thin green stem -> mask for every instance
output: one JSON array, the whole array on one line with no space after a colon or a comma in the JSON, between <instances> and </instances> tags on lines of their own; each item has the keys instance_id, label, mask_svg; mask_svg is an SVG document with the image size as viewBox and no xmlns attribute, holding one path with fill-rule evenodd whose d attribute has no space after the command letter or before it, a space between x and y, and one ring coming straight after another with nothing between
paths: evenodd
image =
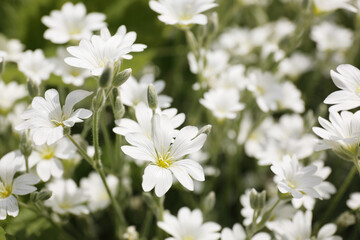
<instances>
[{"instance_id":1,"label":"thin green stem","mask_svg":"<svg viewBox=\"0 0 360 240\"><path fill-rule=\"evenodd\" d=\"M28 156L24 155L26 168L26 173L29 173L29 165Z\"/></svg>"},{"instance_id":2,"label":"thin green stem","mask_svg":"<svg viewBox=\"0 0 360 240\"><path fill-rule=\"evenodd\" d=\"M69 139L75 146L77 148L79 152L86 161L94 168L94 165L93 160L86 152L74 139L70 134L66 134L66 135Z\"/></svg>"},{"instance_id":3,"label":"thin green stem","mask_svg":"<svg viewBox=\"0 0 360 240\"><path fill-rule=\"evenodd\" d=\"M93 142L94 148L95 150L93 159L96 164L100 161L99 140L99 109L94 109L93 124Z\"/></svg>"}]
</instances>

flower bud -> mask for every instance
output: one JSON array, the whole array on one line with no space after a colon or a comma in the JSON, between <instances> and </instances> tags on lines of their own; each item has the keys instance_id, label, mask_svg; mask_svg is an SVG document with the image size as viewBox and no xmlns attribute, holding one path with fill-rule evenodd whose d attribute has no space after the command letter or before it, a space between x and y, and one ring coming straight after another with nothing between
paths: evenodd
<instances>
[{"instance_id":1,"label":"flower bud","mask_svg":"<svg viewBox=\"0 0 360 240\"><path fill-rule=\"evenodd\" d=\"M40 92L39 86L33 81L29 79L27 81L27 87L30 97L33 98L37 96L39 96Z\"/></svg>"},{"instance_id":2,"label":"flower bud","mask_svg":"<svg viewBox=\"0 0 360 240\"><path fill-rule=\"evenodd\" d=\"M206 213L210 212L214 208L216 201L216 196L214 192L212 190L204 199L202 205L203 203L203 212Z\"/></svg>"},{"instance_id":3,"label":"flower bud","mask_svg":"<svg viewBox=\"0 0 360 240\"><path fill-rule=\"evenodd\" d=\"M254 210L258 210L263 208L266 202L266 191L261 191L263 192L259 193L254 189L252 189L250 195L250 204L251 206Z\"/></svg>"},{"instance_id":4,"label":"flower bud","mask_svg":"<svg viewBox=\"0 0 360 240\"><path fill-rule=\"evenodd\" d=\"M102 88L106 88L110 83L112 79L112 68L107 65L103 71L103 72L100 77L99 82L100 87Z\"/></svg>"},{"instance_id":5,"label":"flower bud","mask_svg":"<svg viewBox=\"0 0 360 240\"><path fill-rule=\"evenodd\" d=\"M27 132L23 132L20 137L20 143L19 147L22 154L27 158L29 157L32 151L32 143Z\"/></svg>"},{"instance_id":6,"label":"flower bud","mask_svg":"<svg viewBox=\"0 0 360 240\"><path fill-rule=\"evenodd\" d=\"M204 126L199 130L198 135L205 133L203 134L209 135L212 129L212 125L209 124Z\"/></svg>"},{"instance_id":7,"label":"flower bud","mask_svg":"<svg viewBox=\"0 0 360 240\"><path fill-rule=\"evenodd\" d=\"M105 97L105 93L104 89L100 88L99 88L96 95L93 99L93 107L94 111L98 111L97 110L101 109L101 108L105 103L106 99Z\"/></svg>"},{"instance_id":8,"label":"flower bud","mask_svg":"<svg viewBox=\"0 0 360 240\"><path fill-rule=\"evenodd\" d=\"M122 85L122 84L126 82L131 75L132 74L132 70L133 69L129 68L127 69L126 69L122 71L115 76L113 81L112 84L114 87L118 87Z\"/></svg>"},{"instance_id":9,"label":"flower bud","mask_svg":"<svg viewBox=\"0 0 360 240\"><path fill-rule=\"evenodd\" d=\"M356 223L356 217L348 211L344 211L337 219L336 222L337 225L346 228L344 227L348 227Z\"/></svg>"},{"instance_id":10,"label":"flower bud","mask_svg":"<svg viewBox=\"0 0 360 240\"><path fill-rule=\"evenodd\" d=\"M52 195L52 191L46 189L42 189L38 194L38 200L40 201L44 201L49 199Z\"/></svg>"},{"instance_id":11,"label":"flower bud","mask_svg":"<svg viewBox=\"0 0 360 240\"><path fill-rule=\"evenodd\" d=\"M153 84L149 84L147 92L147 96L148 104L151 109L156 110L158 103L158 98L156 90Z\"/></svg>"},{"instance_id":12,"label":"flower bud","mask_svg":"<svg viewBox=\"0 0 360 240\"><path fill-rule=\"evenodd\" d=\"M125 112L125 108L121 100L121 98L119 95L116 99L114 106L114 112L115 118L116 120L120 119L124 116Z\"/></svg>"}]
</instances>

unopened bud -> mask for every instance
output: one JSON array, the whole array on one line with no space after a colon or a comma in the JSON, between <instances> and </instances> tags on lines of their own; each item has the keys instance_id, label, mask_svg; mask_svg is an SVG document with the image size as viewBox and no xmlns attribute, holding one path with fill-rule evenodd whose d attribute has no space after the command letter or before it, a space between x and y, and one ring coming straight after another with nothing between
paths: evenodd
<instances>
[{"instance_id":1,"label":"unopened bud","mask_svg":"<svg viewBox=\"0 0 360 240\"><path fill-rule=\"evenodd\" d=\"M32 151L32 143L27 132L23 132L20 137L20 143L19 147L22 154L27 158L29 157Z\"/></svg>"},{"instance_id":2,"label":"unopened bud","mask_svg":"<svg viewBox=\"0 0 360 240\"><path fill-rule=\"evenodd\" d=\"M214 207L216 202L216 196L214 192L212 191L204 198L203 203L203 209L204 213L207 213L213 210Z\"/></svg>"},{"instance_id":3,"label":"unopened bud","mask_svg":"<svg viewBox=\"0 0 360 240\"><path fill-rule=\"evenodd\" d=\"M107 65L103 71L103 72L100 77L99 82L100 87L102 88L106 88L110 83L112 79L112 69L111 67Z\"/></svg>"},{"instance_id":4,"label":"unopened bud","mask_svg":"<svg viewBox=\"0 0 360 240\"><path fill-rule=\"evenodd\" d=\"M46 189L42 189L39 193L38 196L38 200L40 201L44 201L49 199L52 195L52 191Z\"/></svg>"},{"instance_id":5,"label":"unopened bud","mask_svg":"<svg viewBox=\"0 0 360 240\"><path fill-rule=\"evenodd\" d=\"M211 131L212 127L213 126L209 124L204 126L199 130L199 131L198 135L203 134L203 133L207 135L209 135Z\"/></svg>"},{"instance_id":6,"label":"unopened bud","mask_svg":"<svg viewBox=\"0 0 360 240\"><path fill-rule=\"evenodd\" d=\"M258 210L263 208L266 202L266 191L261 191L263 192L259 193L254 189L252 189L250 195L250 204L251 206L254 210Z\"/></svg>"},{"instance_id":7,"label":"unopened bud","mask_svg":"<svg viewBox=\"0 0 360 240\"><path fill-rule=\"evenodd\" d=\"M37 96L39 96L40 92L39 86L33 81L29 79L27 81L27 87L30 97L33 98Z\"/></svg>"},{"instance_id":8,"label":"unopened bud","mask_svg":"<svg viewBox=\"0 0 360 240\"><path fill-rule=\"evenodd\" d=\"M337 218L336 223L339 226L344 227L344 228L352 225L356 223L356 217L348 211L347 211L345 212L344 212Z\"/></svg>"},{"instance_id":9,"label":"unopened bud","mask_svg":"<svg viewBox=\"0 0 360 240\"><path fill-rule=\"evenodd\" d=\"M158 98L156 90L153 84L149 84L148 88L147 93L148 104L151 109L155 110L157 108L158 102Z\"/></svg>"},{"instance_id":10,"label":"unopened bud","mask_svg":"<svg viewBox=\"0 0 360 240\"><path fill-rule=\"evenodd\" d=\"M99 88L96 95L93 99L93 107L94 111L98 111L105 103L105 93L104 89L100 88Z\"/></svg>"},{"instance_id":11,"label":"unopened bud","mask_svg":"<svg viewBox=\"0 0 360 240\"><path fill-rule=\"evenodd\" d=\"M125 112L125 108L121 100L121 98L119 95L116 99L114 106L114 110L115 120L120 119L124 116Z\"/></svg>"},{"instance_id":12,"label":"unopened bud","mask_svg":"<svg viewBox=\"0 0 360 240\"><path fill-rule=\"evenodd\" d=\"M132 73L132 69L131 68L127 68L129 69L126 69L122 71L115 76L113 81L112 84L114 87L118 87L120 86L128 80Z\"/></svg>"}]
</instances>

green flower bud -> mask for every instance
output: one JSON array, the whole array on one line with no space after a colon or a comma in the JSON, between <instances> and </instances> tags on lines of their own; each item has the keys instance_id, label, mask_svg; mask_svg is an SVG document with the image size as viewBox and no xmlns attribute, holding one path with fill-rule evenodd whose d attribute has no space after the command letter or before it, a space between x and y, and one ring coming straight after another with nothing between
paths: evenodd
<instances>
[{"instance_id":1,"label":"green flower bud","mask_svg":"<svg viewBox=\"0 0 360 240\"><path fill-rule=\"evenodd\" d=\"M214 207L216 202L216 196L214 192L212 190L204 199L202 204L203 206L203 212L206 213L207 213L213 210Z\"/></svg>"},{"instance_id":2,"label":"green flower bud","mask_svg":"<svg viewBox=\"0 0 360 240\"><path fill-rule=\"evenodd\" d=\"M153 84L149 84L148 88L147 93L148 104L151 109L155 110L157 108L158 102L158 98L156 90Z\"/></svg>"},{"instance_id":3,"label":"green flower bud","mask_svg":"<svg viewBox=\"0 0 360 240\"><path fill-rule=\"evenodd\" d=\"M250 204L251 206L254 210L258 210L263 208L266 202L266 191L261 191L263 192L259 193L254 189L252 189L250 195Z\"/></svg>"},{"instance_id":4,"label":"green flower bud","mask_svg":"<svg viewBox=\"0 0 360 240\"><path fill-rule=\"evenodd\" d=\"M97 111L102 108L102 107L105 103L106 100L105 93L104 89L100 88L99 88L96 95L93 99L93 103L92 101L93 106L93 110L96 111Z\"/></svg>"},{"instance_id":5,"label":"green flower bud","mask_svg":"<svg viewBox=\"0 0 360 240\"><path fill-rule=\"evenodd\" d=\"M101 75L99 80L99 84L101 88L106 88L110 83L112 79L112 68L108 66L106 66Z\"/></svg>"},{"instance_id":6,"label":"green flower bud","mask_svg":"<svg viewBox=\"0 0 360 240\"><path fill-rule=\"evenodd\" d=\"M29 79L27 81L27 87L30 97L33 98L40 95L40 90L38 85L33 81Z\"/></svg>"},{"instance_id":7,"label":"green flower bud","mask_svg":"<svg viewBox=\"0 0 360 240\"><path fill-rule=\"evenodd\" d=\"M19 147L22 154L27 158L29 157L32 151L32 143L27 132L25 132L21 134L20 139L20 143Z\"/></svg>"},{"instance_id":8,"label":"green flower bud","mask_svg":"<svg viewBox=\"0 0 360 240\"><path fill-rule=\"evenodd\" d=\"M44 201L49 199L52 195L52 191L46 189L42 189L38 194L38 196L37 196L39 201Z\"/></svg>"},{"instance_id":9,"label":"green flower bud","mask_svg":"<svg viewBox=\"0 0 360 240\"><path fill-rule=\"evenodd\" d=\"M130 68L126 69L117 74L116 75L114 78L113 83L112 81L112 86L117 87L121 86L122 84L126 82L131 75L132 74L132 70L133 69Z\"/></svg>"}]
</instances>

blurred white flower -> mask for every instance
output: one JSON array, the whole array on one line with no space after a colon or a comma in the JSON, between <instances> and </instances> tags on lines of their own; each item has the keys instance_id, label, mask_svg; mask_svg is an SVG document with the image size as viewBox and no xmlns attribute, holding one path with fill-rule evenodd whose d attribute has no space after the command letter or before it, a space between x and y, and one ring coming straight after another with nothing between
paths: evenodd
<instances>
[{"instance_id":1,"label":"blurred white flower","mask_svg":"<svg viewBox=\"0 0 360 240\"><path fill-rule=\"evenodd\" d=\"M224 228L221 233L221 240L246 240L247 238L247 236L245 232L243 227L240 224L236 223L233 227L232 229L228 228ZM271 240L271 236L268 233L260 232L252 236L250 240Z\"/></svg>"},{"instance_id":2,"label":"blurred white flower","mask_svg":"<svg viewBox=\"0 0 360 240\"><path fill-rule=\"evenodd\" d=\"M313 132L323 139L318 141L318 145L315 148L315 150L319 151L327 149L331 149L345 160L352 161L355 155L356 149L359 143L360 129L360 111L354 113L346 111L342 111L340 114L336 112L330 112L329 117L329 121L321 117L318 118L320 125L324 128L317 127L313 127Z\"/></svg>"},{"instance_id":3,"label":"blurred white flower","mask_svg":"<svg viewBox=\"0 0 360 240\"><path fill-rule=\"evenodd\" d=\"M22 156L17 154L14 152L10 152L2 157L0 160L0 220L6 219L7 215L15 217L18 215L19 211L18 203L16 195L25 195L35 191L36 187L32 186L39 182L39 178L32 174L22 174L15 177L15 174L20 171L21 168L24 163L24 160Z\"/></svg>"},{"instance_id":4,"label":"blurred white flower","mask_svg":"<svg viewBox=\"0 0 360 240\"><path fill-rule=\"evenodd\" d=\"M67 95L64 106L61 108L58 91L54 89L50 89L45 92L45 98L41 97L35 97L32 102L32 107L26 110L22 115L22 118L26 120L15 128L19 131L27 129L31 129L32 139L36 145L41 145L46 143L50 145L61 139L64 134L63 132L65 127L73 127L75 123L81 122L85 119L89 118L93 113L88 109L80 108L73 112L74 105L93 93L83 90L77 90L73 91Z\"/></svg>"},{"instance_id":5,"label":"blurred white flower","mask_svg":"<svg viewBox=\"0 0 360 240\"><path fill-rule=\"evenodd\" d=\"M64 83L68 84L72 84L76 86L81 86L83 85L86 78L91 76L90 71L87 69L83 69L75 67L69 65L64 62L64 59L71 56L66 50L65 48L61 47L60 46L57 50L57 54L56 58L51 59L52 61L56 66L54 70L54 74L58 76L61 76Z\"/></svg>"},{"instance_id":6,"label":"blurred white flower","mask_svg":"<svg viewBox=\"0 0 360 240\"><path fill-rule=\"evenodd\" d=\"M160 228L172 236L172 237L165 239L168 240L218 240L220 237L220 232L221 226L214 222L203 222L203 217L201 212L198 208L192 211L187 207L183 207L178 211L177 218L166 211L164 214L164 220L158 223L158 227Z\"/></svg>"},{"instance_id":7,"label":"blurred white flower","mask_svg":"<svg viewBox=\"0 0 360 240\"><path fill-rule=\"evenodd\" d=\"M17 100L21 99L28 95L28 93L25 86L16 82L11 82L7 84L5 84L0 78L0 108L1 110L6 112L10 110L13 106Z\"/></svg>"},{"instance_id":8,"label":"blurred white flower","mask_svg":"<svg viewBox=\"0 0 360 240\"><path fill-rule=\"evenodd\" d=\"M29 166L31 167L36 165L36 171L41 180L45 182L49 180L51 176L58 178L62 176L64 171L62 161L64 159L71 159L76 157L76 149L74 145L68 139L64 138L51 145L43 144L45 145L35 146L29 158Z\"/></svg>"},{"instance_id":9,"label":"blurred white flower","mask_svg":"<svg viewBox=\"0 0 360 240\"><path fill-rule=\"evenodd\" d=\"M353 12L357 12L358 10L351 4L351 0L313 0L315 5L315 10L318 12L327 12L334 11L338 9L344 9Z\"/></svg>"},{"instance_id":10,"label":"blurred white flower","mask_svg":"<svg viewBox=\"0 0 360 240\"><path fill-rule=\"evenodd\" d=\"M139 238L139 234L136 230L136 227L134 226L131 226L127 227L126 231L123 235L123 238L126 240L138 240Z\"/></svg>"},{"instance_id":11,"label":"blurred white flower","mask_svg":"<svg viewBox=\"0 0 360 240\"><path fill-rule=\"evenodd\" d=\"M315 198L321 198L320 194L315 190L315 186L319 185L323 181L322 178L315 175L317 168L315 165L309 165L304 167L299 163L297 158L295 155L291 157L288 155L284 157L283 162L276 162L271 166L271 170L273 171L275 175L274 180L277 184L279 191L284 194L289 193L295 198L301 198L305 195L309 195Z\"/></svg>"},{"instance_id":12,"label":"blurred white flower","mask_svg":"<svg viewBox=\"0 0 360 240\"><path fill-rule=\"evenodd\" d=\"M7 39L5 35L0 34L0 55L2 59L6 62L6 61L17 62L21 57L22 52L24 48L24 47L19 40L15 39Z\"/></svg>"},{"instance_id":13,"label":"blurred white flower","mask_svg":"<svg viewBox=\"0 0 360 240\"><path fill-rule=\"evenodd\" d=\"M107 192L103 182L99 174L95 172L91 172L87 178L82 178L80 181L80 188L89 196L88 203L88 207L91 212L95 212L99 210L105 209L110 203L110 199ZM119 181L115 176L110 174L106 177L106 181L109 187L112 194L116 194Z\"/></svg>"},{"instance_id":14,"label":"blurred white flower","mask_svg":"<svg viewBox=\"0 0 360 240\"><path fill-rule=\"evenodd\" d=\"M240 102L240 95L237 89L230 89L218 88L216 89L212 89L204 94L204 98L200 99L200 103L212 112L213 115L220 120L227 118L228 119L232 119L236 118L238 112L244 109L245 105Z\"/></svg>"},{"instance_id":15,"label":"blurred white flower","mask_svg":"<svg viewBox=\"0 0 360 240\"><path fill-rule=\"evenodd\" d=\"M125 136L130 133L141 133L150 138L151 138L152 130L151 123L153 115L153 111L141 101L135 108L135 113L136 121L127 118L123 118L115 121L116 127L112 130L117 134ZM167 116L170 120L173 128L177 128L184 122L185 118L185 114L181 113L177 114L177 108L169 108L171 109L166 109L162 111L159 109L156 110L156 113Z\"/></svg>"},{"instance_id":16,"label":"blurred white flower","mask_svg":"<svg viewBox=\"0 0 360 240\"><path fill-rule=\"evenodd\" d=\"M310 57L304 54L299 52L295 52L288 58L282 60L279 65L279 69L278 73L282 76L288 76L292 78L295 78L306 72L312 68L313 61Z\"/></svg>"},{"instance_id":17,"label":"blurred white flower","mask_svg":"<svg viewBox=\"0 0 360 240\"><path fill-rule=\"evenodd\" d=\"M142 185L144 191L151 191L155 186L155 192L157 196L162 196L171 188L173 181L172 173L182 185L190 191L194 191L194 184L192 178L198 181L204 181L204 171L200 164L193 160L189 159L181 159L185 156L191 153L199 151L205 142L207 134L200 134L197 128L192 126L188 126L181 129L174 140L174 128L169 118L164 115L155 114L152 121L152 131L151 140L146 136L140 133L130 133L125 136L126 140L133 146L122 146L121 148L124 153L140 161L150 162L150 164L145 168Z\"/></svg>"},{"instance_id":18,"label":"blurred white flower","mask_svg":"<svg viewBox=\"0 0 360 240\"><path fill-rule=\"evenodd\" d=\"M337 25L337 24L326 21L312 27L311 32L311 39L316 43L318 51L344 51L349 48L353 45L353 41L354 35L352 31L346 28Z\"/></svg>"},{"instance_id":19,"label":"blurred white flower","mask_svg":"<svg viewBox=\"0 0 360 240\"><path fill-rule=\"evenodd\" d=\"M64 58L66 63L72 66L91 70L91 74L95 76L100 76L107 65L111 65L112 66L123 59L131 59L130 52L139 52L144 50L146 46L142 44L134 44L136 37L136 32L130 32L126 33L126 28L122 25L114 36L111 36L109 31L106 27L101 29L100 35L94 35L89 39L82 39L79 44L79 46L72 46L67 48L67 50L73 57Z\"/></svg>"},{"instance_id":20,"label":"blurred white flower","mask_svg":"<svg viewBox=\"0 0 360 240\"><path fill-rule=\"evenodd\" d=\"M55 10L50 13L50 16L46 16L42 17L42 21L49 29L46 30L44 34L44 38L49 40L54 43L59 44L67 43L68 41L73 40L78 41L84 38L88 38L91 36L92 32L100 29L106 26L105 19L105 15L100 13L94 13L86 14L86 9L83 3L78 3L74 6L71 2L67 2L62 6L61 10Z\"/></svg>"},{"instance_id":21,"label":"blurred white flower","mask_svg":"<svg viewBox=\"0 0 360 240\"><path fill-rule=\"evenodd\" d=\"M7 114L6 118L8 123L10 123L13 130L16 131L16 126L22 123L23 121L22 117L21 119L21 114L25 111L28 106L27 107L27 103L23 102L20 102L14 106L12 111Z\"/></svg>"},{"instance_id":22,"label":"blurred white flower","mask_svg":"<svg viewBox=\"0 0 360 240\"><path fill-rule=\"evenodd\" d=\"M304 102L301 98L301 92L292 82L288 81L281 83L281 91L279 95L282 97L278 100L278 105L279 109L283 110L287 110L288 109L293 111L297 113L303 113L305 109Z\"/></svg>"},{"instance_id":23,"label":"blurred white flower","mask_svg":"<svg viewBox=\"0 0 360 240\"><path fill-rule=\"evenodd\" d=\"M88 197L85 192L81 189L77 187L76 183L71 179L63 179L55 179L54 181L47 184L47 189L52 191L52 195L49 199L44 202L44 205L51 208L55 213L62 215L68 214L81 215L89 213L89 209L85 206L86 201L88 201Z\"/></svg>"},{"instance_id":24,"label":"blurred white flower","mask_svg":"<svg viewBox=\"0 0 360 240\"><path fill-rule=\"evenodd\" d=\"M24 52L21 58L18 62L18 67L20 71L24 73L27 77L39 85L43 80L47 80L54 69L55 66L50 61L46 59L41 49L37 49L34 51L29 50L25 52Z\"/></svg>"},{"instance_id":25,"label":"blurred white flower","mask_svg":"<svg viewBox=\"0 0 360 240\"><path fill-rule=\"evenodd\" d=\"M355 210L359 210L360 208L360 192L355 192L351 194L350 193L350 197L347 201L346 204L350 209Z\"/></svg>"},{"instance_id":26,"label":"blurred white flower","mask_svg":"<svg viewBox=\"0 0 360 240\"><path fill-rule=\"evenodd\" d=\"M159 20L167 24L174 25L178 25L187 27L193 24L198 24L205 25L207 22L207 16L202 13L208 10L217 6L218 4L214 3L215 0L179 0L175 1L171 0L158 0L160 1L151 0L149 4L151 9L156 12L160 14L160 16L158 16Z\"/></svg>"},{"instance_id":27,"label":"blurred white flower","mask_svg":"<svg viewBox=\"0 0 360 240\"><path fill-rule=\"evenodd\" d=\"M131 106L129 107L134 107L141 102L142 102L148 105L147 98L147 90L150 83L154 85L155 88L158 95L158 108L165 108L169 107L171 102L172 102L172 98L168 96L160 94L165 87L165 83L163 80L159 80L155 81L155 76L151 73L142 76L138 82L132 75L124 84L119 87L121 94L121 99L124 105Z\"/></svg>"},{"instance_id":28,"label":"blurred white flower","mask_svg":"<svg viewBox=\"0 0 360 240\"><path fill-rule=\"evenodd\" d=\"M357 68L349 64L341 64L336 68L337 72L331 70L330 74L334 83L337 87L341 89L330 94L324 101L324 103L329 104L336 104L329 108L330 111L334 111L347 110L355 108L360 106L360 70Z\"/></svg>"}]
</instances>

